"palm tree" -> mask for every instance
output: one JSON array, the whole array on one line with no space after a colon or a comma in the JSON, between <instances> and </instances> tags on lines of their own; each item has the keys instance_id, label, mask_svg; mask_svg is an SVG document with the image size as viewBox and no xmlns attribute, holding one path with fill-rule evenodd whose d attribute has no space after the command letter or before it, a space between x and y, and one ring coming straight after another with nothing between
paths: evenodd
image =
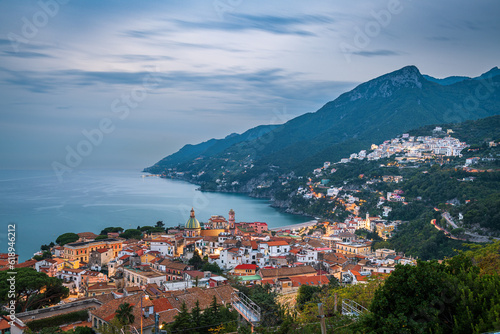
<instances>
[{"instance_id":1,"label":"palm tree","mask_svg":"<svg viewBox=\"0 0 500 334\"><path fill-rule=\"evenodd\" d=\"M135 318L132 312L133 312L133 306L132 306L128 303L121 303L115 313L117 318L121 324L126 325L131 324L134 322Z\"/></svg>"}]
</instances>

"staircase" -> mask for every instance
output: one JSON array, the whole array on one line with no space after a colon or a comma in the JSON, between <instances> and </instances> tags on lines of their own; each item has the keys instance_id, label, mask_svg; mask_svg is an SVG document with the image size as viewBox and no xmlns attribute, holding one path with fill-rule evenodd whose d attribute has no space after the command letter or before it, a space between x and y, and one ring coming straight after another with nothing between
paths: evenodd
<instances>
[{"instance_id":1,"label":"staircase","mask_svg":"<svg viewBox=\"0 0 500 334\"><path fill-rule=\"evenodd\" d=\"M244 294L241 292L234 292L231 297L231 304L238 313L250 323L253 325L255 325L260 322L261 316L261 311L260 307L256 304Z\"/></svg>"},{"instance_id":2,"label":"staircase","mask_svg":"<svg viewBox=\"0 0 500 334\"><path fill-rule=\"evenodd\" d=\"M344 299L343 301L342 299L342 313L343 315L352 316L356 318L363 314L367 312L369 312L366 308L359 304L354 301L348 299Z\"/></svg>"}]
</instances>

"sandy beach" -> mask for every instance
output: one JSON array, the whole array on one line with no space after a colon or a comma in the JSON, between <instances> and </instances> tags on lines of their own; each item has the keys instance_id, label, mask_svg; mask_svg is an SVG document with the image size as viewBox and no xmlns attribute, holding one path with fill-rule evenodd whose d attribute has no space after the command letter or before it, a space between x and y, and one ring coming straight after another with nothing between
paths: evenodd
<instances>
[{"instance_id":1,"label":"sandy beach","mask_svg":"<svg viewBox=\"0 0 500 334\"><path fill-rule=\"evenodd\" d=\"M297 224L282 226L270 229L271 231L288 230L286 229L293 230L299 230L304 227L312 226L318 223L318 221L316 220L312 220L307 222Z\"/></svg>"}]
</instances>

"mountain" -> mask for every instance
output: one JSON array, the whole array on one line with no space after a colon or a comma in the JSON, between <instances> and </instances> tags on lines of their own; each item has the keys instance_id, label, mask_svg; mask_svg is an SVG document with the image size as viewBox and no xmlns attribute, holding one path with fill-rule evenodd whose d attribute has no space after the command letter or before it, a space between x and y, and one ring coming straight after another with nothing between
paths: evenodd
<instances>
[{"instance_id":1,"label":"mountain","mask_svg":"<svg viewBox=\"0 0 500 334\"><path fill-rule=\"evenodd\" d=\"M466 80L478 80L491 78L495 76L500 75L500 69L497 67L495 67L490 70L486 72L480 76L473 78L468 77L464 76L452 76L441 79L436 78L428 75L423 75L423 77L429 81L431 81L437 83L441 85L449 85Z\"/></svg>"},{"instance_id":2,"label":"mountain","mask_svg":"<svg viewBox=\"0 0 500 334\"><path fill-rule=\"evenodd\" d=\"M415 66L409 66L366 82L326 104L316 112L304 114L272 129L264 127L267 132L259 132L256 128L248 131L254 136L239 135L218 141L214 140L197 145L186 147L145 170L156 173L172 168L193 175L203 172L203 179L190 180L200 183L212 182L218 179L226 179L241 185L233 191L248 191L249 184L265 175L281 175L292 172L301 175L322 165L324 161L336 161L373 143L378 143L414 128L425 125L458 122L500 114L500 77L496 68L475 80L465 80L448 85L442 85L425 79Z\"/></svg>"},{"instance_id":3,"label":"mountain","mask_svg":"<svg viewBox=\"0 0 500 334\"><path fill-rule=\"evenodd\" d=\"M241 134L232 133L223 139L213 139L194 145L188 144L184 146L177 152L164 158L152 167L147 168L143 171L155 173L162 172L154 166L165 166L165 168L170 168L182 162L191 161L198 158L209 157L218 154L231 146L246 141L250 141L256 138L258 138L268 133L277 127L277 125L262 125L251 129Z\"/></svg>"}]
</instances>

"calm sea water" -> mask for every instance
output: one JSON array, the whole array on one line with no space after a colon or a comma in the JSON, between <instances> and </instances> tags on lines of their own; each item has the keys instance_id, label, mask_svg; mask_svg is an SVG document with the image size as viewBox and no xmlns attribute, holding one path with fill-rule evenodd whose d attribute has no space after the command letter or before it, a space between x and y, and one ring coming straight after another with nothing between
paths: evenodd
<instances>
[{"instance_id":1,"label":"calm sea water","mask_svg":"<svg viewBox=\"0 0 500 334\"><path fill-rule=\"evenodd\" d=\"M48 244L64 232L93 232L97 234L104 228L110 226L121 226L125 229L154 224L161 219L167 227L185 223L189 217L189 210L194 207L198 221L206 222L211 215L223 215L227 218L230 208L235 210L237 221L256 221L267 222L270 228L306 222L308 218L282 213L270 207L268 201L250 198L243 195L199 192L197 186L182 181L162 179L154 177L143 177L139 171L109 170L82 170L64 175L63 182L59 181L52 171L0 171L0 252L7 252L7 224L16 224L16 249L22 260L30 258L34 252L38 251L41 244Z\"/></svg>"}]
</instances>

